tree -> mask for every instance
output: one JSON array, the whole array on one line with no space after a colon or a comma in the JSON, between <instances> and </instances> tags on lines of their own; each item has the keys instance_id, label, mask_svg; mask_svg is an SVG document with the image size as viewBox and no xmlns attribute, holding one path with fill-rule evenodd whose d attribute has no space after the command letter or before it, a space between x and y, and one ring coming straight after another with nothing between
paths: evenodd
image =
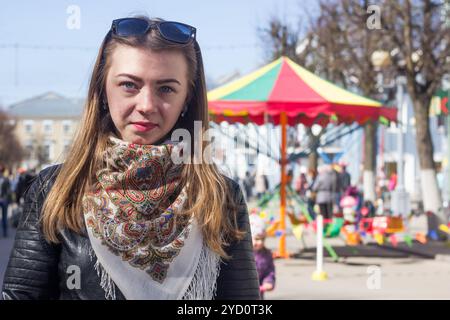
<instances>
[{"instance_id":1,"label":"tree","mask_svg":"<svg viewBox=\"0 0 450 320\"><path fill-rule=\"evenodd\" d=\"M300 35L300 29L295 29L290 26L279 18L274 16L269 19L267 28L263 27L258 29L260 39L264 46L264 52L266 53L266 57L269 62L277 59L282 56L286 56L298 62L303 58L296 55L296 49L299 43Z\"/></svg>"},{"instance_id":2,"label":"tree","mask_svg":"<svg viewBox=\"0 0 450 320\"><path fill-rule=\"evenodd\" d=\"M382 42L385 49L390 51L394 61L391 68L396 72L402 74L406 77L406 89L413 103L416 127L416 144L418 152L421 173L420 175L424 209L435 214L440 221L446 223L446 218L441 209L442 201L437 182L435 162L433 158L434 148L431 137L429 123L429 115L431 98L440 86L444 75L450 73L450 30L442 17L449 12L444 11L443 1L434 1L428 0L414 1L408 0L400 1L386 0L379 3L383 11L382 18L382 28L380 32L383 37Z\"/></svg>"},{"instance_id":3,"label":"tree","mask_svg":"<svg viewBox=\"0 0 450 320\"><path fill-rule=\"evenodd\" d=\"M4 111L0 109L0 162L4 165L10 170L21 161L24 155L24 151L15 134L15 130L16 124L12 118Z\"/></svg>"}]
</instances>

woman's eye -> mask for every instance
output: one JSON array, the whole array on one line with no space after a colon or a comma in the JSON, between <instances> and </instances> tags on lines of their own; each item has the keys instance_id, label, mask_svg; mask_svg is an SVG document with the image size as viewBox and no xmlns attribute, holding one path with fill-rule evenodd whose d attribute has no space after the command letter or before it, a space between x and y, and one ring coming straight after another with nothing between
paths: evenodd
<instances>
[{"instance_id":1,"label":"woman's eye","mask_svg":"<svg viewBox=\"0 0 450 320\"><path fill-rule=\"evenodd\" d=\"M170 93L175 91L170 87L168 86L162 86L164 87L160 87L160 91L163 93Z\"/></svg>"},{"instance_id":2,"label":"woman's eye","mask_svg":"<svg viewBox=\"0 0 450 320\"><path fill-rule=\"evenodd\" d=\"M137 86L132 82L123 82L119 85L128 90L132 90L137 89Z\"/></svg>"}]
</instances>

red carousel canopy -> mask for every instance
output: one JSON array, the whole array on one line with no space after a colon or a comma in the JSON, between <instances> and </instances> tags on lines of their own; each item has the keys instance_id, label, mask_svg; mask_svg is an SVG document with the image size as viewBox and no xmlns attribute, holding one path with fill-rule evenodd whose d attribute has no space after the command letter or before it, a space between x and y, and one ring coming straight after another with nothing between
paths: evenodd
<instances>
[{"instance_id":1,"label":"red carousel canopy","mask_svg":"<svg viewBox=\"0 0 450 320\"><path fill-rule=\"evenodd\" d=\"M372 100L343 89L315 75L286 57L281 57L275 61L239 79L208 92L209 110L211 120L216 122L220 121L263 124L265 114L271 117L270 122L280 124L280 113L285 112L288 118L288 124L293 125L300 123L309 126L315 123L325 125L331 120L340 123L352 123L356 121L361 124L370 119L396 121L396 108L385 107L378 101Z\"/></svg>"}]
</instances>

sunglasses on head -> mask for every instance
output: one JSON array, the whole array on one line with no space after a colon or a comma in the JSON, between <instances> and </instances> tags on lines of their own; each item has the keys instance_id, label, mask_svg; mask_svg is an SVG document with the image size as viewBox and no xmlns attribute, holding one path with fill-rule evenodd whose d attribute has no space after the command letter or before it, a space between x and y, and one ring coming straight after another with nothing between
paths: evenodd
<instances>
[{"instance_id":1,"label":"sunglasses on head","mask_svg":"<svg viewBox=\"0 0 450 320\"><path fill-rule=\"evenodd\" d=\"M155 21L151 22L140 18L124 18L120 19L117 19L112 22L111 30L114 35L124 37L145 35L150 30L156 28L164 39L175 43L186 44L195 39L196 32L196 28L186 24L170 21Z\"/></svg>"}]
</instances>

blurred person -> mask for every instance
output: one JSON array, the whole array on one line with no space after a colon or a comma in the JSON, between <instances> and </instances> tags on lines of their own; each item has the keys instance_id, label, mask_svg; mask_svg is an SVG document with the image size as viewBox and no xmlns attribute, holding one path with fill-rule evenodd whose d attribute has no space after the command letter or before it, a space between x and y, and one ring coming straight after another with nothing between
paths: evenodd
<instances>
[{"instance_id":1,"label":"blurred person","mask_svg":"<svg viewBox=\"0 0 450 320\"><path fill-rule=\"evenodd\" d=\"M347 188L351 186L351 176L349 172L347 170L347 165L346 163L342 163L340 164L341 168L341 171L339 175L341 189L344 193L347 189Z\"/></svg>"},{"instance_id":2,"label":"blurred person","mask_svg":"<svg viewBox=\"0 0 450 320\"><path fill-rule=\"evenodd\" d=\"M243 183L246 196L246 199L250 201L253 195L254 177L249 171L246 171L246 172Z\"/></svg>"},{"instance_id":3,"label":"blurred person","mask_svg":"<svg viewBox=\"0 0 450 320\"><path fill-rule=\"evenodd\" d=\"M397 183L397 175L396 173L392 173L389 180L388 185L388 190L391 192L395 190Z\"/></svg>"},{"instance_id":4,"label":"blurred person","mask_svg":"<svg viewBox=\"0 0 450 320\"><path fill-rule=\"evenodd\" d=\"M333 213L333 205L335 201L336 196L337 182L337 175L333 171L330 165L324 165L320 167L318 175L311 189L316 193L316 202L320 209L320 213L326 221L332 219Z\"/></svg>"},{"instance_id":5,"label":"blurred person","mask_svg":"<svg viewBox=\"0 0 450 320\"><path fill-rule=\"evenodd\" d=\"M289 168L287 171L286 176L286 184L288 187L292 187L294 173L293 169Z\"/></svg>"},{"instance_id":6,"label":"blurred person","mask_svg":"<svg viewBox=\"0 0 450 320\"><path fill-rule=\"evenodd\" d=\"M307 204L308 210L310 217L314 220L316 214L314 210L314 207L316 203L316 192L312 190L312 187L317 177L317 173L315 169L310 168L309 167L307 176L308 184L307 190L305 194L305 195L307 199Z\"/></svg>"},{"instance_id":7,"label":"blurred person","mask_svg":"<svg viewBox=\"0 0 450 320\"><path fill-rule=\"evenodd\" d=\"M260 198L267 192L268 188L268 179L266 175L261 173L257 173L255 179L255 187L258 199L262 199Z\"/></svg>"},{"instance_id":8,"label":"blurred person","mask_svg":"<svg viewBox=\"0 0 450 320\"><path fill-rule=\"evenodd\" d=\"M300 174L297 178L295 182L295 190L300 197L304 198L306 194L308 187L308 182L305 169L302 168Z\"/></svg>"},{"instance_id":9,"label":"blurred person","mask_svg":"<svg viewBox=\"0 0 450 320\"><path fill-rule=\"evenodd\" d=\"M5 171L6 171L4 166L0 164L0 207L2 211L2 225L3 237L7 238L8 234L8 208L12 198L11 184L10 179L6 176Z\"/></svg>"},{"instance_id":10,"label":"blurred person","mask_svg":"<svg viewBox=\"0 0 450 320\"><path fill-rule=\"evenodd\" d=\"M342 168L341 165L337 164L332 164L331 167L331 171L334 176L333 180L337 181L336 182L334 191L334 195L333 214L336 210L336 212L342 213L342 207L340 206L340 202L342 195L344 191L341 179Z\"/></svg>"},{"instance_id":11,"label":"blurred person","mask_svg":"<svg viewBox=\"0 0 450 320\"><path fill-rule=\"evenodd\" d=\"M188 153L184 148L198 142L205 146L202 135L208 128L208 114L204 71L200 48L195 38L196 28L185 24L141 17L115 19L100 48L90 82L84 113L71 149L63 164L49 167L41 171L25 196L24 213L19 223L16 239L5 274L2 291L3 299L115 299L119 300L174 299L259 299L259 286L245 201L238 184L220 172L214 163L194 161L194 147ZM175 129L186 129L190 135L190 141L171 141ZM70 266L78 266L80 274L79 284L74 288ZM201 121L201 133L194 132L194 121ZM188 158L189 162L175 163L180 156Z\"/></svg>"},{"instance_id":12,"label":"blurred person","mask_svg":"<svg viewBox=\"0 0 450 320\"><path fill-rule=\"evenodd\" d=\"M16 196L16 203L20 204L23 200L23 197L31 185L35 178L35 173L31 170L27 170L23 168L19 168L19 173L17 185L15 190Z\"/></svg>"},{"instance_id":13,"label":"blurred person","mask_svg":"<svg viewBox=\"0 0 450 320\"><path fill-rule=\"evenodd\" d=\"M349 186L351 186L351 176L349 172L347 170L347 164L341 161L340 165L341 171L338 177L339 181L338 200L337 198L339 205L340 203L340 199L341 201L343 195ZM340 206L340 209L342 209Z\"/></svg>"}]
</instances>

